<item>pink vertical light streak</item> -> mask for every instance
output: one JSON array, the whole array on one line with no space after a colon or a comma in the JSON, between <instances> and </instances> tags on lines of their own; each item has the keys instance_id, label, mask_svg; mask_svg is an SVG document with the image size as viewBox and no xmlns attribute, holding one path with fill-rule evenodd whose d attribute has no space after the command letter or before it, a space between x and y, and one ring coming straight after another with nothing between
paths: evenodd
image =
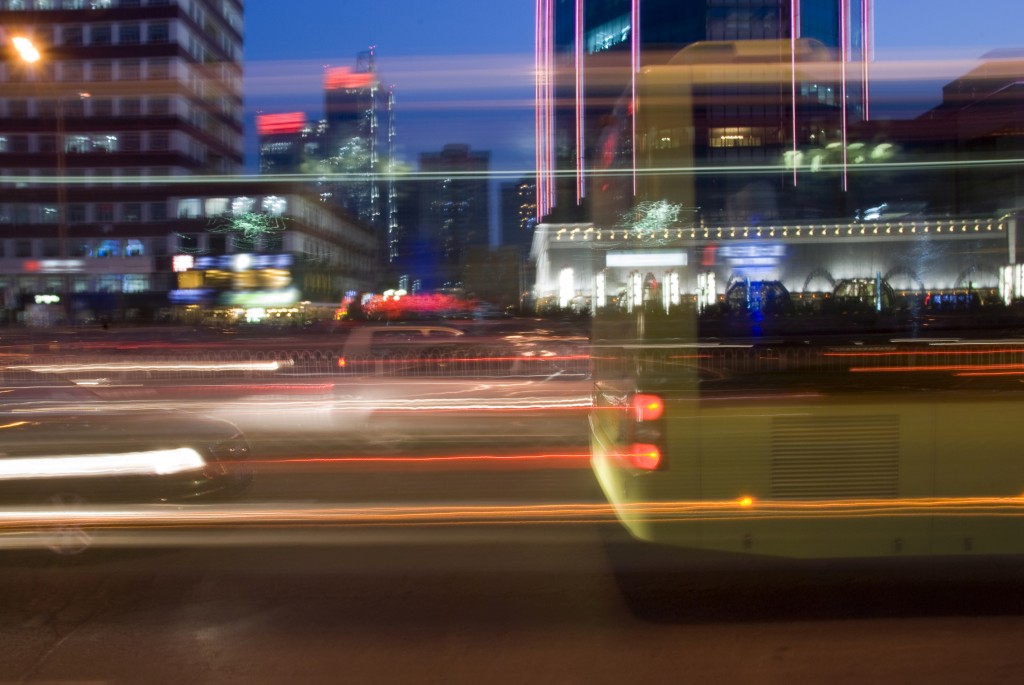
<instances>
[{"instance_id":1,"label":"pink vertical light streak","mask_svg":"<svg viewBox=\"0 0 1024 685\"><path fill-rule=\"evenodd\" d=\"M638 191L637 168L637 126L638 108L637 77L640 67L640 15L639 0L632 0L631 9L631 112L631 122L632 130L631 134L633 195L636 196Z\"/></svg>"},{"instance_id":2,"label":"pink vertical light streak","mask_svg":"<svg viewBox=\"0 0 1024 685\"><path fill-rule=\"evenodd\" d=\"M842 188L844 192L848 190L847 163L847 80L846 65L848 57L848 24L849 0L840 0L840 47L841 81L840 95L841 101L841 128L842 162Z\"/></svg>"},{"instance_id":3,"label":"pink vertical light streak","mask_svg":"<svg viewBox=\"0 0 1024 685\"><path fill-rule=\"evenodd\" d=\"M864 120L870 120L869 64L871 57L870 49L873 42L873 0L862 0L862 43L861 47L862 71L862 95Z\"/></svg>"},{"instance_id":4,"label":"pink vertical light streak","mask_svg":"<svg viewBox=\"0 0 1024 685\"><path fill-rule=\"evenodd\" d=\"M536 0L535 27L535 152L537 208L536 212L538 221L549 212L554 203L553 170L554 159L552 134L553 104L552 64L553 60L552 28L553 18L551 0Z\"/></svg>"},{"instance_id":5,"label":"pink vertical light streak","mask_svg":"<svg viewBox=\"0 0 1024 685\"><path fill-rule=\"evenodd\" d=\"M584 0L577 0L575 7L575 52L574 59L575 81L576 119L576 166L577 204L581 203L586 194L584 174L585 170L584 109L585 105L584 80Z\"/></svg>"},{"instance_id":6,"label":"pink vertical light streak","mask_svg":"<svg viewBox=\"0 0 1024 685\"><path fill-rule=\"evenodd\" d=\"M793 185L796 186L798 181L797 158L798 147L797 140L797 104L796 81L796 42L798 38L799 28L797 23L799 15L799 0L791 0L790 32L791 36L791 103L793 170Z\"/></svg>"}]
</instances>

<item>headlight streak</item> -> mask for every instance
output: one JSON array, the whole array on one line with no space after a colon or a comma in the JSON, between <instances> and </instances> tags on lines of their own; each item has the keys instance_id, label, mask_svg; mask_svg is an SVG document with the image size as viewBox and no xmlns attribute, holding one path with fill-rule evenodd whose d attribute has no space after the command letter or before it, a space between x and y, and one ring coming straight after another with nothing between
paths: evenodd
<instances>
[{"instance_id":1,"label":"headlight streak","mask_svg":"<svg viewBox=\"0 0 1024 685\"><path fill-rule=\"evenodd\" d=\"M37 479L135 475L166 475L202 470L207 465L198 452L190 448L106 454L43 456L8 458L0 459L0 480L33 480Z\"/></svg>"},{"instance_id":2,"label":"headlight streak","mask_svg":"<svg viewBox=\"0 0 1024 685\"><path fill-rule=\"evenodd\" d=\"M231 371L276 371L294 364L290 361L276 360L263 362L211 362L207 363L193 362L155 362L139 363L113 362L86 364L19 365L7 367L11 370L59 374L102 371L139 372L168 371L208 371L212 372Z\"/></svg>"},{"instance_id":3,"label":"headlight streak","mask_svg":"<svg viewBox=\"0 0 1024 685\"><path fill-rule=\"evenodd\" d=\"M1024 516L1024 497L946 498L837 500L798 502L758 500L748 505L745 500L650 502L622 505L618 510L609 503L564 503L521 505L427 505L338 507L228 505L212 506L195 505L172 507L157 505L141 505L137 507L90 507L65 510L39 507L12 509L0 512L0 531L14 531L58 523L69 523L97 528L261 527L287 525L346 526L423 526L611 523L619 518L666 522L836 519L943 517L988 517L1015 518Z\"/></svg>"}]
</instances>

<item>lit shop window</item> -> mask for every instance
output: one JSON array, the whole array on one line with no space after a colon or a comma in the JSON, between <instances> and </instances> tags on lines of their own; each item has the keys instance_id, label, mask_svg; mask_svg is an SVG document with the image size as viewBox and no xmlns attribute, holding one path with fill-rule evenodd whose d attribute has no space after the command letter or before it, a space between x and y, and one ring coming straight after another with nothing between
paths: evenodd
<instances>
[{"instance_id":1,"label":"lit shop window","mask_svg":"<svg viewBox=\"0 0 1024 685\"><path fill-rule=\"evenodd\" d=\"M232 202L232 212L234 215L238 215L252 212L255 204L254 199L247 197L237 197Z\"/></svg>"},{"instance_id":2,"label":"lit shop window","mask_svg":"<svg viewBox=\"0 0 1024 685\"><path fill-rule=\"evenodd\" d=\"M212 217L220 216L226 213L228 209L228 198L208 198L205 202L205 216Z\"/></svg>"},{"instance_id":3,"label":"lit shop window","mask_svg":"<svg viewBox=\"0 0 1024 685\"><path fill-rule=\"evenodd\" d=\"M145 244L140 240L133 239L126 241L125 254L126 257L134 257L145 256Z\"/></svg>"},{"instance_id":4,"label":"lit shop window","mask_svg":"<svg viewBox=\"0 0 1024 685\"><path fill-rule=\"evenodd\" d=\"M149 276L144 274L126 274L123 278L123 288L122 292L127 293L137 293L149 291Z\"/></svg>"},{"instance_id":5,"label":"lit shop window","mask_svg":"<svg viewBox=\"0 0 1024 685\"><path fill-rule=\"evenodd\" d=\"M122 291L122 277L119 275L102 275L96 278L96 288L98 292L116 293Z\"/></svg>"},{"instance_id":6,"label":"lit shop window","mask_svg":"<svg viewBox=\"0 0 1024 685\"><path fill-rule=\"evenodd\" d=\"M183 199L178 201L178 210L177 214L178 218L199 218L201 209L199 198L192 198L190 199Z\"/></svg>"},{"instance_id":7,"label":"lit shop window","mask_svg":"<svg viewBox=\"0 0 1024 685\"><path fill-rule=\"evenodd\" d=\"M283 216L287 209L287 200L284 198L276 196L268 196L264 198L262 203L263 211L268 214L274 216Z\"/></svg>"},{"instance_id":8,"label":"lit shop window","mask_svg":"<svg viewBox=\"0 0 1024 685\"><path fill-rule=\"evenodd\" d=\"M96 250L96 256L102 258L120 257L121 251L121 242L118 240L107 239L100 242L100 243Z\"/></svg>"}]
</instances>

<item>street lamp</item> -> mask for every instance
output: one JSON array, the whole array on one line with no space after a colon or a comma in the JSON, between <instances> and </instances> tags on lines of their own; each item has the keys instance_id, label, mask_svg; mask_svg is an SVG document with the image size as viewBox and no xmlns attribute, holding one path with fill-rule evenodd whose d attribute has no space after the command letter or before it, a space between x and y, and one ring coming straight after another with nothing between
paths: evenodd
<instances>
[{"instance_id":1,"label":"street lamp","mask_svg":"<svg viewBox=\"0 0 1024 685\"><path fill-rule=\"evenodd\" d=\"M21 59L25 62L30 64L37 62L41 59L41 55L39 51L34 45L30 39L22 36L17 36L12 38L12 42Z\"/></svg>"}]
</instances>

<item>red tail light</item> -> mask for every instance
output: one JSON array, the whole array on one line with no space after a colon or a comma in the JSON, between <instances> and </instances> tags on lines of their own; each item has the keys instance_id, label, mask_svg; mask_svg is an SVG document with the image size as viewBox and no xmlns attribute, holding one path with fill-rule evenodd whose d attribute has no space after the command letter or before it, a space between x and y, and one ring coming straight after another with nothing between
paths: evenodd
<instances>
[{"instance_id":1,"label":"red tail light","mask_svg":"<svg viewBox=\"0 0 1024 685\"><path fill-rule=\"evenodd\" d=\"M631 397L628 405L630 421L620 450L620 458L634 468L647 471L664 469L664 455L666 454L664 422L665 404L661 395L638 393Z\"/></svg>"},{"instance_id":2,"label":"red tail light","mask_svg":"<svg viewBox=\"0 0 1024 685\"><path fill-rule=\"evenodd\" d=\"M638 469L649 470L657 470L661 464L661 451L659 446L653 444L639 443L633 443L627 449L623 455L631 465Z\"/></svg>"},{"instance_id":3,"label":"red tail light","mask_svg":"<svg viewBox=\"0 0 1024 685\"><path fill-rule=\"evenodd\" d=\"M656 421L662 417L664 410L664 402L660 396L649 394L635 394L632 400L632 407L635 414L635 418L637 422Z\"/></svg>"}]
</instances>

